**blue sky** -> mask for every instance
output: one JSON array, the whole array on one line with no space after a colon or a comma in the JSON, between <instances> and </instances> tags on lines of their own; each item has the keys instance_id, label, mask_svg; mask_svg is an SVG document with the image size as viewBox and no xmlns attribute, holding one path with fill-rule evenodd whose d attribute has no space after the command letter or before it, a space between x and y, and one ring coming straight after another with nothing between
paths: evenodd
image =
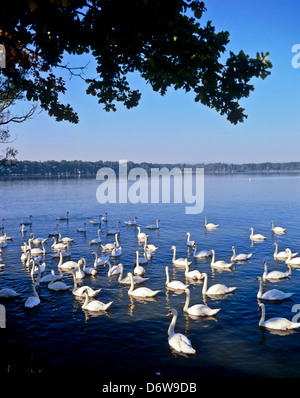
<instances>
[{"instance_id":1,"label":"blue sky","mask_svg":"<svg viewBox=\"0 0 300 398\"><path fill-rule=\"evenodd\" d=\"M218 162L239 163L271 161L276 162L299 161L300 133L299 113L300 109L300 69L292 68L292 46L300 42L300 33L299 24L300 6L297 1L259 0L244 1L236 0L211 0L205 2L207 10L202 20L211 20L217 31L226 30L230 31L230 42L227 49L236 52L242 50L254 58L257 51L270 52L269 58L273 64L272 74L265 80L252 79L256 89L241 103L248 116L244 123L236 126L232 125L215 111L195 102L192 94L171 90L163 97L156 93L137 75L131 76L132 86L141 90L142 98L138 107L129 111L119 105L117 112L105 112L94 97L85 95L85 85L75 78L67 81L68 92L65 96L65 101L70 103L79 114L80 121L77 126L66 122L56 122L44 112L23 124L11 126L10 130L12 137L16 136L15 147L18 151L18 159L23 160L109 160L125 159L140 162ZM86 57L76 59L76 65L83 65L88 61ZM95 75L91 62L90 69L91 75ZM20 106L26 108L26 102Z\"/></svg>"}]
</instances>

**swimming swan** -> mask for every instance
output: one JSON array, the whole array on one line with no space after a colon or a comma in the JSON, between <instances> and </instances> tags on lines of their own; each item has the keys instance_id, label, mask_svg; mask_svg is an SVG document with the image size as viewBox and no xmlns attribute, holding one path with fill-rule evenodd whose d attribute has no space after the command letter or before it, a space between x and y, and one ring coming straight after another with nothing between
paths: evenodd
<instances>
[{"instance_id":1,"label":"swimming swan","mask_svg":"<svg viewBox=\"0 0 300 398\"><path fill-rule=\"evenodd\" d=\"M284 251L278 252L278 243L274 242L273 245L274 247L275 245L275 250L273 256L273 257L275 260L279 260L286 261L287 260L289 256L288 252ZM294 253L291 253L291 258L293 258L297 256L298 252Z\"/></svg>"},{"instance_id":2,"label":"swimming swan","mask_svg":"<svg viewBox=\"0 0 300 398\"><path fill-rule=\"evenodd\" d=\"M165 267L166 277L166 284L165 282L166 287L167 287L173 290L180 290L184 291L187 287L187 285L186 285L180 281L174 280L170 282L168 268L168 266Z\"/></svg>"},{"instance_id":3,"label":"swimming swan","mask_svg":"<svg viewBox=\"0 0 300 398\"><path fill-rule=\"evenodd\" d=\"M289 298L295 293L285 293L280 290L274 289L268 290L267 292L263 293L263 282L262 277L258 277L254 280L256 281L258 280L260 281L260 285L259 290L257 294L257 298L259 299L266 300L284 300Z\"/></svg>"},{"instance_id":4,"label":"swimming swan","mask_svg":"<svg viewBox=\"0 0 300 398\"><path fill-rule=\"evenodd\" d=\"M292 254L290 249L288 247L285 251L286 255L288 256L285 262L286 264L291 265L296 265L296 266L300 265L300 257L296 257L292 258Z\"/></svg>"},{"instance_id":5,"label":"swimming swan","mask_svg":"<svg viewBox=\"0 0 300 398\"><path fill-rule=\"evenodd\" d=\"M54 270L51 271L52 276L52 280L51 281L48 285L48 287L50 290L57 291L63 291L70 290L71 288L71 286L67 286L64 282L58 281L54 282Z\"/></svg>"},{"instance_id":6,"label":"swimming swan","mask_svg":"<svg viewBox=\"0 0 300 398\"><path fill-rule=\"evenodd\" d=\"M29 296L26 300L24 305L26 309L27 308L32 308L40 304L40 299L36 291L36 286L39 286L39 282L34 282L33 285L33 296Z\"/></svg>"},{"instance_id":7,"label":"swimming swan","mask_svg":"<svg viewBox=\"0 0 300 398\"><path fill-rule=\"evenodd\" d=\"M243 254L243 253L236 255L235 248L236 247L232 246L233 256L231 258L231 262L242 261L246 261L250 259L253 253L247 254Z\"/></svg>"},{"instance_id":8,"label":"swimming swan","mask_svg":"<svg viewBox=\"0 0 300 398\"><path fill-rule=\"evenodd\" d=\"M133 297L148 298L153 297L159 293L161 291L159 290L153 291L153 290L146 287L141 287L134 289L134 285L133 276L131 272L130 272L126 275L130 277L131 283L130 289L128 291L128 295L135 296Z\"/></svg>"},{"instance_id":9,"label":"swimming swan","mask_svg":"<svg viewBox=\"0 0 300 398\"><path fill-rule=\"evenodd\" d=\"M264 262L264 270L263 277L262 275L263 280L275 280L287 278L291 275L291 270L284 272L276 270L272 271L268 273L267 270L267 264L265 260Z\"/></svg>"},{"instance_id":10,"label":"swimming swan","mask_svg":"<svg viewBox=\"0 0 300 398\"><path fill-rule=\"evenodd\" d=\"M190 292L189 288L186 288L185 291L186 295L186 299L185 304L183 308L183 311L191 315L198 316L212 316L219 312L221 310L219 309L212 309L207 306L203 304L196 304L190 307L189 308L190 298Z\"/></svg>"},{"instance_id":11,"label":"swimming swan","mask_svg":"<svg viewBox=\"0 0 300 398\"><path fill-rule=\"evenodd\" d=\"M118 266L120 265L114 265L113 267L109 261L105 261L107 262L104 264L105 267L107 263L109 267L108 275L109 277L115 275L119 274L121 271L120 267Z\"/></svg>"},{"instance_id":12,"label":"swimming swan","mask_svg":"<svg viewBox=\"0 0 300 398\"><path fill-rule=\"evenodd\" d=\"M145 234L146 233L141 232L140 227L137 227L138 231L138 232L137 236L138 240L144 240L149 236Z\"/></svg>"},{"instance_id":13,"label":"swimming swan","mask_svg":"<svg viewBox=\"0 0 300 398\"><path fill-rule=\"evenodd\" d=\"M131 280L130 276L127 275L124 279L123 276L123 264L121 263L120 262L119 266L121 270L120 274L119 275L118 281L120 284L124 284L129 285L131 284ZM144 278L137 275L133 275L133 278L134 284L142 283L149 279L150 278Z\"/></svg>"},{"instance_id":14,"label":"swimming swan","mask_svg":"<svg viewBox=\"0 0 300 398\"><path fill-rule=\"evenodd\" d=\"M274 227L274 223L275 222L271 221L272 229L273 232L277 234L285 234L286 232L286 228L278 227Z\"/></svg>"},{"instance_id":15,"label":"swimming swan","mask_svg":"<svg viewBox=\"0 0 300 398\"><path fill-rule=\"evenodd\" d=\"M158 230L159 229L159 225L158 224L160 220L158 218L156 221L156 225L150 225L146 226L146 229L154 230Z\"/></svg>"},{"instance_id":16,"label":"swimming swan","mask_svg":"<svg viewBox=\"0 0 300 398\"><path fill-rule=\"evenodd\" d=\"M186 262L185 276L189 279L196 280L200 280L201 278L201 272L199 270L195 270L189 271L189 266L187 258L186 259L185 258Z\"/></svg>"},{"instance_id":17,"label":"swimming swan","mask_svg":"<svg viewBox=\"0 0 300 398\"><path fill-rule=\"evenodd\" d=\"M193 257L196 258L206 258L210 256L211 255L211 251L202 250L202 251L197 252L197 245L195 242L194 249Z\"/></svg>"},{"instance_id":18,"label":"swimming swan","mask_svg":"<svg viewBox=\"0 0 300 398\"><path fill-rule=\"evenodd\" d=\"M196 243L195 241L191 241L190 238L190 233L188 232L186 233L187 237L187 240L186 245L189 247L194 247Z\"/></svg>"},{"instance_id":19,"label":"swimming swan","mask_svg":"<svg viewBox=\"0 0 300 398\"><path fill-rule=\"evenodd\" d=\"M215 250L211 250L212 255L211 266L220 269L227 269L232 267L233 263L234 262L228 263L224 262L226 261L221 260L215 261Z\"/></svg>"},{"instance_id":20,"label":"swimming swan","mask_svg":"<svg viewBox=\"0 0 300 398\"><path fill-rule=\"evenodd\" d=\"M166 316L173 315L173 317L168 330L168 342L171 348L173 348L176 352L180 353L189 354L195 354L196 350L192 347L191 341L184 335L180 333L175 333L174 329L177 320L178 314L176 309L172 308Z\"/></svg>"},{"instance_id":21,"label":"swimming swan","mask_svg":"<svg viewBox=\"0 0 300 398\"><path fill-rule=\"evenodd\" d=\"M288 320L285 318L275 317L265 321L265 306L262 302L261 304L260 302L258 310L261 310L262 314L261 313L261 318L259 322L259 326L264 327L270 329L281 330L285 330L296 329L300 327L300 323L292 322Z\"/></svg>"},{"instance_id":22,"label":"swimming swan","mask_svg":"<svg viewBox=\"0 0 300 398\"><path fill-rule=\"evenodd\" d=\"M100 244L102 241L100 236L100 232L102 232L102 230L100 229L98 229L97 234L98 234L98 238L94 239L89 242L89 245L93 245Z\"/></svg>"},{"instance_id":23,"label":"swimming swan","mask_svg":"<svg viewBox=\"0 0 300 398\"><path fill-rule=\"evenodd\" d=\"M217 224L211 223L207 223L207 218L205 215L205 228L209 230L213 229L217 229L219 226L219 224L215 225Z\"/></svg>"},{"instance_id":24,"label":"swimming swan","mask_svg":"<svg viewBox=\"0 0 300 398\"><path fill-rule=\"evenodd\" d=\"M206 273L202 273L201 275L201 279L205 278L204 279L204 282L202 290L202 294L207 295L221 295L228 294L232 292L237 288L235 287L228 287L222 284L218 284L212 285L208 290L207 287L207 280L208 278Z\"/></svg>"},{"instance_id":25,"label":"swimming swan","mask_svg":"<svg viewBox=\"0 0 300 398\"><path fill-rule=\"evenodd\" d=\"M261 241L266 240L266 237L261 234L253 234L254 230L251 226L250 230L251 232L250 239L253 241Z\"/></svg>"},{"instance_id":26,"label":"swimming swan","mask_svg":"<svg viewBox=\"0 0 300 398\"><path fill-rule=\"evenodd\" d=\"M171 248L172 251L173 249L173 255L172 262L176 267L176 265L179 266L186 266L186 260L184 258L180 258L176 259L176 246L173 245ZM188 262L188 265L192 264L190 263L192 262Z\"/></svg>"},{"instance_id":27,"label":"swimming swan","mask_svg":"<svg viewBox=\"0 0 300 398\"><path fill-rule=\"evenodd\" d=\"M108 302L110 303L104 304L103 302L96 300L90 301L89 303L89 297L87 291L84 292L85 297L85 301L83 305L82 304L82 309L95 312L102 311L107 311L113 302L114 301Z\"/></svg>"},{"instance_id":28,"label":"swimming swan","mask_svg":"<svg viewBox=\"0 0 300 398\"><path fill-rule=\"evenodd\" d=\"M97 295L101 290L101 288L96 290L95 290L88 286L85 286L77 287L77 281L75 272L73 269L72 275L73 273L74 282L74 286L72 290L73 295L78 296L83 296L85 292L87 293L89 297L93 297Z\"/></svg>"}]
</instances>

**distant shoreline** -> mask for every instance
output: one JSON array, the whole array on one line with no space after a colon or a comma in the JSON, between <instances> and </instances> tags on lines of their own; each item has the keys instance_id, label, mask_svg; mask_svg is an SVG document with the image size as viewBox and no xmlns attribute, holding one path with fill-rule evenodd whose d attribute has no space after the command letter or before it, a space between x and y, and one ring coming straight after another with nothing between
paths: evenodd
<instances>
[{"instance_id":1,"label":"distant shoreline","mask_svg":"<svg viewBox=\"0 0 300 398\"><path fill-rule=\"evenodd\" d=\"M56 178L95 178L99 169L106 167L113 169L118 177L119 167L119 161L101 161L96 162L80 161L49 161L18 161L15 166L0 166L0 179L17 179L21 178L36 179L47 178L51 179ZM272 163L273 162L257 163L234 164L228 163L190 164L182 163L172 164L168 163L164 164L152 163L143 162L139 164L128 160L128 172L133 168L139 167L150 173L152 168L161 168L165 167L170 170L176 168L183 172L184 168L192 169L193 173L198 168L204 168L205 175L238 175L263 174L267 175L282 174L300 174L300 162Z\"/></svg>"}]
</instances>

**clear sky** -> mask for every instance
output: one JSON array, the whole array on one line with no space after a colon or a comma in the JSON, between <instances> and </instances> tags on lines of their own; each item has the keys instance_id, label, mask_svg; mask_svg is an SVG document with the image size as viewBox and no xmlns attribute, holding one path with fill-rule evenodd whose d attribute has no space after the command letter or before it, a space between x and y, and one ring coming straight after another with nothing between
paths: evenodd
<instances>
[{"instance_id":1,"label":"clear sky","mask_svg":"<svg viewBox=\"0 0 300 398\"><path fill-rule=\"evenodd\" d=\"M230 42L227 49L236 53L242 49L246 54L255 57L257 51L270 52L269 58L273 65L271 75L264 80L252 79L256 89L241 104L246 110L248 117L243 124L231 125L224 116L220 116L216 111L194 102L193 95L171 90L163 97L156 93L137 76L132 76L133 88L139 88L142 93L140 104L136 109L128 110L119 104L117 112L105 112L94 97L86 95L84 84L78 79L67 80L68 92L65 96L65 102L69 102L79 114L80 121L77 126L66 122L56 122L44 112L35 115L33 119L10 128L11 136L17 138L14 145L18 152L18 160L115 160L124 159L140 162L218 162L239 163L271 161L275 162L300 161L300 68L292 68L292 46L300 42L300 3L296 0L287 0L283 2L278 0L205 0L207 10L202 20L211 20L217 31L226 30L230 31ZM87 62L87 58L79 59L75 63L83 65ZM91 64L90 71L94 77L95 73ZM21 106L26 108L26 102Z\"/></svg>"}]
</instances>

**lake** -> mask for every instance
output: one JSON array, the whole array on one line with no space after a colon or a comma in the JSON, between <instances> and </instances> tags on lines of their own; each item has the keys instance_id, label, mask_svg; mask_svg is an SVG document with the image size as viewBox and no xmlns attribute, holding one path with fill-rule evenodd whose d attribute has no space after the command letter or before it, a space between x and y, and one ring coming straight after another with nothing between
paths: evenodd
<instances>
[{"instance_id":1,"label":"lake","mask_svg":"<svg viewBox=\"0 0 300 398\"><path fill-rule=\"evenodd\" d=\"M4 218L5 233L13 238L2 251L1 256L5 265L0 270L0 288L11 287L19 293L20 297L0 300L6 311L6 328L1 329L1 347L0 368L2 374L40 373L45 374L77 371L113 377L117 375L140 376L227 377L300 377L299 332L285 333L271 332L258 326L259 318L257 294L260 282L254 280L263 274L263 261L267 261L268 270L289 270L283 261L276 262L273 257L274 249L273 243L277 241L280 252L288 247L294 252L300 251L299 229L300 221L300 175L228 175L218 176L206 175L204 182L204 211L198 215L185 214L185 204L129 204L100 204L95 197L99 182L94 179L38 179L0 181L0 219ZM42 303L31 311L24 308L25 299L32 294L32 281L29 268L20 261L22 241L28 242L31 232L37 237L47 238L49 233L58 227L62 235L74 238L74 243L70 244L71 259L77 261L83 256L90 267L93 263L92 251L102 254L101 247L88 245L91 240L97 238L97 226L89 222L106 213L109 221L101 226L102 244L114 241L113 236L106 236L106 230L116 227L116 221L120 221L120 243L123 255L110 263L123 263L125 273L133 271L136 250L143 252L143 246L138 243L136 227L124 225L136 216L138 225L149 235L149 242L159 248L145 267L147 280L143 285L160 291L155 299L142 301L128 296L128 287L118 284L118 276L108 277L108 267L98 266L96 276L87 276L77 284L102 289L96 298L106 303L114 301L108 312L94 313L82 310L84 299L69 292L52 292L42 282L37 289ZM223 298L206 298L205 302L209 307L222 309L213 317L194 319L182 312L186 296L165 288L165 267L169 266L170 278L189 283L191 295L191 305L204 303L202 294L203 280L195 282L187 281L184 274L185 268L172 265L172 244L177 248L176 257L187 257L191 262L191 268L208 274L208 286L218 283L236 287L235 292ZM277 316L290 319L297 316L297 306L300 302L300 268L293 267L291 277L282 281L265 283L264 290L276 289L294 293L291 299L273 303L266 301L266 319ZM194 260L193 253L186 245L187 231L197 243L197 250L215 250L217 260L230 261L233 244L238 253L253 253L249 262L238 263L230 270L221 271L211 268L210 259ZM187 335L197 353L188 357L176 353L169 347L167 333L171 318L166 316L171 308L177 309L178 315L175 331ZM53 269L58 273L58 259L51 259L51 237L46 244L46 274ZM252 244L249 238L251 228L267 237L266 241ZM271 229L271 220L277 225L287 228L286 235L274 235ZM19 224L27 219L32 214L32 223L22 237ZM220 225L217 230L205 231L204 224L205 215L209 221ZM73 287L73 275L64 271L63 281ZM154 223L159 218L159 231L146 230L146 226ZM59 216L65 216L69 210L69 222L55 220ZM86 221L86 233L78 233L77 228L83 228Z\"/></svg>"}]
</instances>

